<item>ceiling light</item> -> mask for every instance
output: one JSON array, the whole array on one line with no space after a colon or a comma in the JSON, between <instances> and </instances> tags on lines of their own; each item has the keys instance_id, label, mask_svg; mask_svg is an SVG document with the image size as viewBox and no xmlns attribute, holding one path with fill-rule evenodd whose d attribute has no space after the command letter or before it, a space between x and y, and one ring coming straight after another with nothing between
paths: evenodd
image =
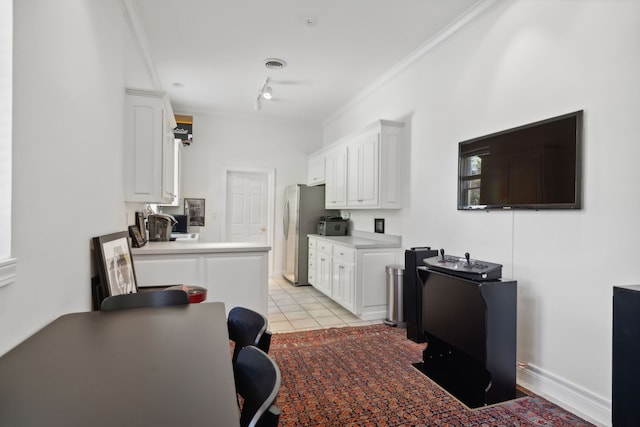
<instances>
[{"instance_id":1,"label":"ceiling light","mask_svg":"<svg viewBox=\"0 0 640 427\"><path fill-rule=\"evenodd\" d=\"M263 98L268 100L272 99L272 89L270 86L266 86L263 90L262 92L262 96Z\"/></svg>"},{"instance_id":2,"label":"ceiling light","mask_svg":"<svg viewBox=\"0 0 640 427\"><path fill-rule=\"evenodd\" d=\"M261 100L263 99L268 100L272 99L273 95L272 89L269 85L270 77L267 77L261 88L258 93L254 106L255 110L258 111L261 109Z\"/></svg>"}]
</instances>

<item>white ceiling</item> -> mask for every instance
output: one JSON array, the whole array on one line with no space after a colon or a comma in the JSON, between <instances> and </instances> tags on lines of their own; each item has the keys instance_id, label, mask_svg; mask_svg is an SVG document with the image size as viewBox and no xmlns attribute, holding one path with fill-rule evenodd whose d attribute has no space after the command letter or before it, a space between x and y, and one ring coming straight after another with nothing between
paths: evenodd
<instances>
[{"instance_id":1,"label":"white ceiling","mask_svg":"<svg viewBox=\"0 0 640 427\"><path fill-rule=\"evenodd\" d=\"M481 0L155 0L133 0L147 39L148 49L160 82L176 111L248 113L294 120L323 121L373 84L396 65L421 48ZM255 100L267 76L272 80L273 100L262 102L262 109L255 112ZM264 65L264 60L273 57L283 59L288 65L282 70L269 70ZM309 18L315 22L309 26Z\"/></svg>"}]
</instances>

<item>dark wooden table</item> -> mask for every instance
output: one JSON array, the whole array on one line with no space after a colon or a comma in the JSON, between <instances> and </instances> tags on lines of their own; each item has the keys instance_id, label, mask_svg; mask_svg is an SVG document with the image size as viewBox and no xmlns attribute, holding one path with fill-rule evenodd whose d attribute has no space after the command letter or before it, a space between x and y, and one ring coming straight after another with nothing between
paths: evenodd
<instances>
[{"instance_id":1,"label":"dark wooden table","mask_svg":"<svg viewBox=\"0 0 640 427\"><path fill-rule=\"evenodd\" d=\"M203 303L159 308L146 308L107 312L74 313L60 317L0 358L0 427L46 426L154 426L239 426L239 415L235 392L224 303Z\"/></svg>"}]
</instances>

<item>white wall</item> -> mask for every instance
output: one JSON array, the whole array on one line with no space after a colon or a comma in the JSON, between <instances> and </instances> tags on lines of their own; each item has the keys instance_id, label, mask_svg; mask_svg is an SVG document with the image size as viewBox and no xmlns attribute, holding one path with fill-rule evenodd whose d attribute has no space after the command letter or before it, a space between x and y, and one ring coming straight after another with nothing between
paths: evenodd
<instances>
[{"instance_id":1,"label":"white wall","mask_svg":"<svg viewBox=\"0 0 640 427\"><path fill-rule=\"evenodd\" d=\"M9 258L11 254L11 231L10 227L11 221L11 158L12 154L11 141L12 131L12 43L13 36L12 17L12 0L0 0L0 128L2 132L0 136L0 262Z\"/></svg>"},{"instance_id":2,"label":"white wall","mask_svg":"<svg viewBox=\"0 0 640 427\"><path fill-rule=\"evenodd\" d=\"M640 283L638 210L640 198L636 183L640 180L638 136L640 132L640 58L638 51L640 36L640 2L633 0L519 0L505 2L444 42L370 95L325 124L325 143L378 119L405 120L408 124L412 154L410 207L399 212L386 212L388 234L402 234L404 247L428 244L454 254L471 253L472 257L504 264L503 275L518 280L518 359L531 365L520 373L521 382L603 425L610 423L612 285ZM577 211L501 212L464 212L456 210L457 145L459 141L584 108L584 209ZM371 231L377 212L352 212L355 228Z\"/></svg>"},{"instance_id":3,"label":"white wall","mask_svg":"<svg viewBox=\"0 0 640 427\"><path fill-rule=\"evenodd\" d=\"M16 282L0 290L0 355L49 322L63 313L91 310L90 287L91 268L90 247L91 237L126 229L127 222L123 197L122 149L124 108L124 89L131 72L126 61L133 43L119 0L100 1L68 0L52 2L47 0L21 0L14 3L13 166L12 254L18 261Z\"/></svg>"},{"instance_id":4,"label":"white wall","mask_svg":"<svg viewBox=\"0 0 640 427\"><path fill-rule=\"evenodd\" d=\"M322 133L320 124L278 120L258 116L218 115L194 113L194 143L182 149L181 198L204 198L206 215L205 226L199 228L202 240L208 242L225 241L224 216L225 218L226 171L235 168L244 169L275 170L275 215L273 227L274 240L271 252L274 276L281 273L282 223L282 210L284 189L287 185L307 182L307 155L322 146ZM165 208L164 212L173 211Z\"/></svg>"}]
</instances>

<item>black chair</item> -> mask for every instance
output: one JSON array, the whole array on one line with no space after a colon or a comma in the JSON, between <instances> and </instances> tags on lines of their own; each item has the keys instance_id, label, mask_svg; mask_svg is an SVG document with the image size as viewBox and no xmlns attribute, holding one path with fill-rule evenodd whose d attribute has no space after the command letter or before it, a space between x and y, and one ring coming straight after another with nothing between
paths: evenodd
<instances>
[{"instance_id":1,"label":"black chair","mask_svg":"<svg viewBox=\"0 0 640 427\"><path fill-rule=\"evenodd\" d=\"M230 310L228 317L228 327L229 337L235 344L232 359L234 365L242 348L252 345L257 347L268 354L271 338L271 332L267 330L268 320L261 314L250 309L242 307L235 307Z\"/></svg>"},{"instance_id":2,"label":"black chair","mask_svg":"<svg viewBox=\"0 0 640 427\"><path fill-rule=\"evenodd\" d=\"M109 296L102 301L100 308L101 311L112 311L116 310L137 308L144 307L155 307L177 305L189 304L189 298L188 293L183 290L174 290L146 291L128 294Z\"/></svg>"},{"instance_id":3,"label":"black chair","mask_svg":"<svg viewBox=\"0 0 640 427\"><path fill-rule=\"evenodd\" d=\"M268 427L277 426L281 410L274 405L281 381L280 371L277 365L265 352L254 346L246 346L240 350L234 369L236 380L236 391L244 399L240 415L240 427Z\"/></svg>"}]
</instances>

